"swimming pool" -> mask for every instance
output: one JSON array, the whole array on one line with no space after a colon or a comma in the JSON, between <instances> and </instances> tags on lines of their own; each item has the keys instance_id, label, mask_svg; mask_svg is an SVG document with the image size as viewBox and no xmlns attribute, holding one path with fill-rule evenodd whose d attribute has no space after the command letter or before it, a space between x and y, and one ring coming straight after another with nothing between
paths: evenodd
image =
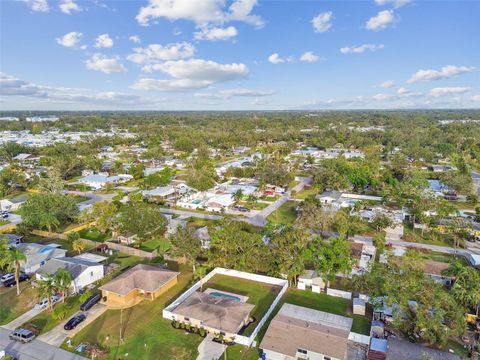
<instances>
[{"instance_id":1,"label":"swimming pool","mask_svg":"<svg viewBox=\"0 0 480 360\"><path fill-rule=\"evenodd\" d=\"M208 296L209 295L216 297L223 297L234 301L241 302L241 300L239 297L228 294L222 292L218 292L214 291L213 292L209 292Z\"/></svg>"}]
</instances>

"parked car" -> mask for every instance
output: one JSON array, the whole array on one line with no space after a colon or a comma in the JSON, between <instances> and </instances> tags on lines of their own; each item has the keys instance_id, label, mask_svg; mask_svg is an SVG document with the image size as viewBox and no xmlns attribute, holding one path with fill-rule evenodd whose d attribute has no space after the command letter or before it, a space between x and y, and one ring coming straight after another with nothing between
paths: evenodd
<instances>
[{"instance_id":1,"label":"parked car","mask_svg":"<svg viewBox=\"0 0 480 360\"><path fill-rule=\"evenodd\" d=\"M44 298L37 304L36 304L34 308L38 310L47 308L49 302L48 298ZM52 304L54 304L60 301L61 297L58 295L53 295L52 298Z\"/></svg>"},{"instance_id":2,"label":"parked car","mask_svg":"<svg viewBox=\"0 0 480 360\"><path fill-rule=\"evenodd\" d=\"M64 326L64 329L67 330L71 330L73 329L82 322L86 319L86 315L82 314L78 314L80 315L76 315L69 320Z\"/></svg>"},{"instance_id":3,"label":"parked car","mask_svg":"<svg viewBox=\"0 0 480 360\"><path fill-rule=\"evenodd\" d=\"M11 287L16 285L16 282L15 277L13 278L8 280L4 282L4 286L7 287ZM19 279L18 279L20 283L22 282L30 279L30 276L26 274L20 274Z\"/></svg>"},{"instance_id":4,"label":"parked car","mask_svg":"<svg viewBox=\"0 0 480 360\"><path fill-rule=\"evenodd\" d=\"M80 305L80 309L83 311L87 311L97 303L99 302L102 296L100 292L97 292L89 297L85 302Z\"/></svg>"},{"instance_id":5,"label":"parked car","mask_svg":"<svg viewBox=\"0 0 480 360\"><path fill-rule=\"evenodd\" d=\"M247 208L243 206L236 205L235 207L234 205L234 209L241 212L250 212L250 209Z\"/></svg>"},{"instance_id":6,"label":"parked car","mask_svg":"<svg viewBox=\"0 0 480 360\"><path fill-rule=\"evenodd\" d=\"M13 274L15 273L7 273L3 275L0 279L1 282L4 282L8 280L13 279L15 275Z\"/></svg>"},{"instance_id":7,"label":"parked car","mask_svg":"<svg viewBox=\"0 0 480 360\"><path fill-rule=\"evenodd\" d=\"M31 341L35 338L35 334L29 330L23 328L19 328L14 331L9 335L10 339L21 342L26 343Z\"/></svg>"}]
</instances>

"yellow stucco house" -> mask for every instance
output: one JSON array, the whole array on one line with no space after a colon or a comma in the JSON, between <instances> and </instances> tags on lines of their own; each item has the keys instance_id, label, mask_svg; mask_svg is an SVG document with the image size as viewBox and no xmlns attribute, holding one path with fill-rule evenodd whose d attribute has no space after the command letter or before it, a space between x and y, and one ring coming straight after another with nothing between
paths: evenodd
<instances>
[{"instance_id":1,"label":"yellow stucco house","mask_svg":"<svg viewBox=\"0 0 480 360\"><path fill-rule=\"evenodd\" d=\"M179 273L156 266L142 264L138 264L99 288L102 292L102 303L111 308L126 308L137 304L144 299L151 300L155 299L176 284Z\"/></svg>"}]
</instances>

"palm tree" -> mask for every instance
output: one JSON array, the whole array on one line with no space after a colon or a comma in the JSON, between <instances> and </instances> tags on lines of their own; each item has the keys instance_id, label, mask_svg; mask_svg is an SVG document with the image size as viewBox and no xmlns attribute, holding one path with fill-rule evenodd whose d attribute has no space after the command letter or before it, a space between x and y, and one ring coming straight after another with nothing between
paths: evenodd
<instances>
[{"instance_id":1,"label":"palm tree","mask_svg":"<svg viewBox=\"0 0 480 360\"><path fill-rule=\"evenodd\" d=\"M58 285L53 276L46 276L42 278L43 279L37 281L36 291L39 298L41 299L45 297L48 299L48 303L51 312L53 310L52 297L54 295L58 292Z\"/></svg>"},{"instance_id":2,"label":"palm tree","mask_svg":"<svg viewBox=\"0 0 480 360\"><path fill-rule=\"evenodd\" d=\"M233 195L233 199L237 202L241 200L243 196L243 191L240 189L238 189Z\"/></svg>"},{"instance_id":3,"label":"palm tree","mask_svg":"<svg viewBox=\"0 0 480 360\"><path fill-rule=\"evenodd\" d=\"M7 256L9 265L8 266L9 271L15 270L15 276L17 291L17 295L21 294L20 293L20 286L19 281L21 261L26 261L26 255L19 249L13 246L12 246L8 248L8 254Z\"/></svg>"},{"instance_id":4,"label":"palm tree","mask_svg":"<svg viewBox=\"0 0 480 360\"><path fill-rule=\"evenodd\" d=\"M72 249L80 254L86 247L86 245L84 241L81 240L83 239L76 239L72 244Z\"/></svg>"},{"instance_id":5,"label":"palm tree","mask_svg":"<svg viewBox=\"0 0 480 360\"><path fill-rule=\"evenodd\" d=\"M62 292L62 303L64 303L65 299L65 293L67 293L70 288L72 284L72 274L64 269L59 269L61 270L58 270L54 277L54 281L58 291Z\"/></svg>"}]
</instances>

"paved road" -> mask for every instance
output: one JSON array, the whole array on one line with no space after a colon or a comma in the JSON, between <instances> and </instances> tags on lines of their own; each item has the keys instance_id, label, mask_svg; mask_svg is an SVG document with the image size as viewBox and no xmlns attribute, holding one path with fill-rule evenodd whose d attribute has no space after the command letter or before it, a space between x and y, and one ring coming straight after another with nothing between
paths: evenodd
<instances>
[{"instance_id":1,"label":"paved road","mask_svg":"<svg viewBox=\"0 0 480 360\"><path fill-rule=\"evenodd\" d=\"M4 349L8 353L15 356L21 360L86 360L86 358L80 356L66 351L36 339L26 345L9 339L10 330L0 328L0 349Z\"/></svg>"},{"instance_id":2,"label":"paved road","mask_svg":"<svg viewBox=\"0 0 480 360\"><path fill-rule=\"evenodd\" d=\"M74 329L68 331L63 328L65 324L71 317L67 319L50 331L46 333L39 336L38 339L44 342L54 346L60 346L64 342L67 337L72 337L85 327L96 319L101 315L107 310L106 306L102 304L97 304L94 306L85 313L87 317L85 321L80 324ZM80 310L76 315L82 313Z\"/></svg>"},{"instance_id":3,"label":"paved road","mask_svg":"<svg viewBox=\"0 0 480 360\"><path fill-rule=\"evenodd\" d=\"M166 214L173 214L182 216L187 217L195 217L205 219L214 220L218 220L223 219L223 216L219 215L207 214L183 210L164 208L160 208L160 212Z\"/></svg>"},{"instance_id":4,"label":"paved road","mask_svg":"<svg viewBox=\"0 0 480 360\"><path fill-rule=\"evenodd\" d=\"M14 330L30 320L37 315L44 311L46 309L37 309L33 308L19 316L15 319L9 323L2 326L4 328L8 330Z\"/></svg>"},{"instance_id":5,"label":"paved road","mask_svg":"<svg viewBox=\"0 0 480 360\"><path fill-rule=\"evenodd\" d=\"M89 191L85 192L81 191L75 191L65 190L64 193L69 194L80 196L84 196L89 198L89 200L84 201L78 204L78 205L81 211L82 210L90 206L95 203L103 201L110 201L117 195L116 193L112 194L99 194Z\"/></svg>"}]
</instances>

